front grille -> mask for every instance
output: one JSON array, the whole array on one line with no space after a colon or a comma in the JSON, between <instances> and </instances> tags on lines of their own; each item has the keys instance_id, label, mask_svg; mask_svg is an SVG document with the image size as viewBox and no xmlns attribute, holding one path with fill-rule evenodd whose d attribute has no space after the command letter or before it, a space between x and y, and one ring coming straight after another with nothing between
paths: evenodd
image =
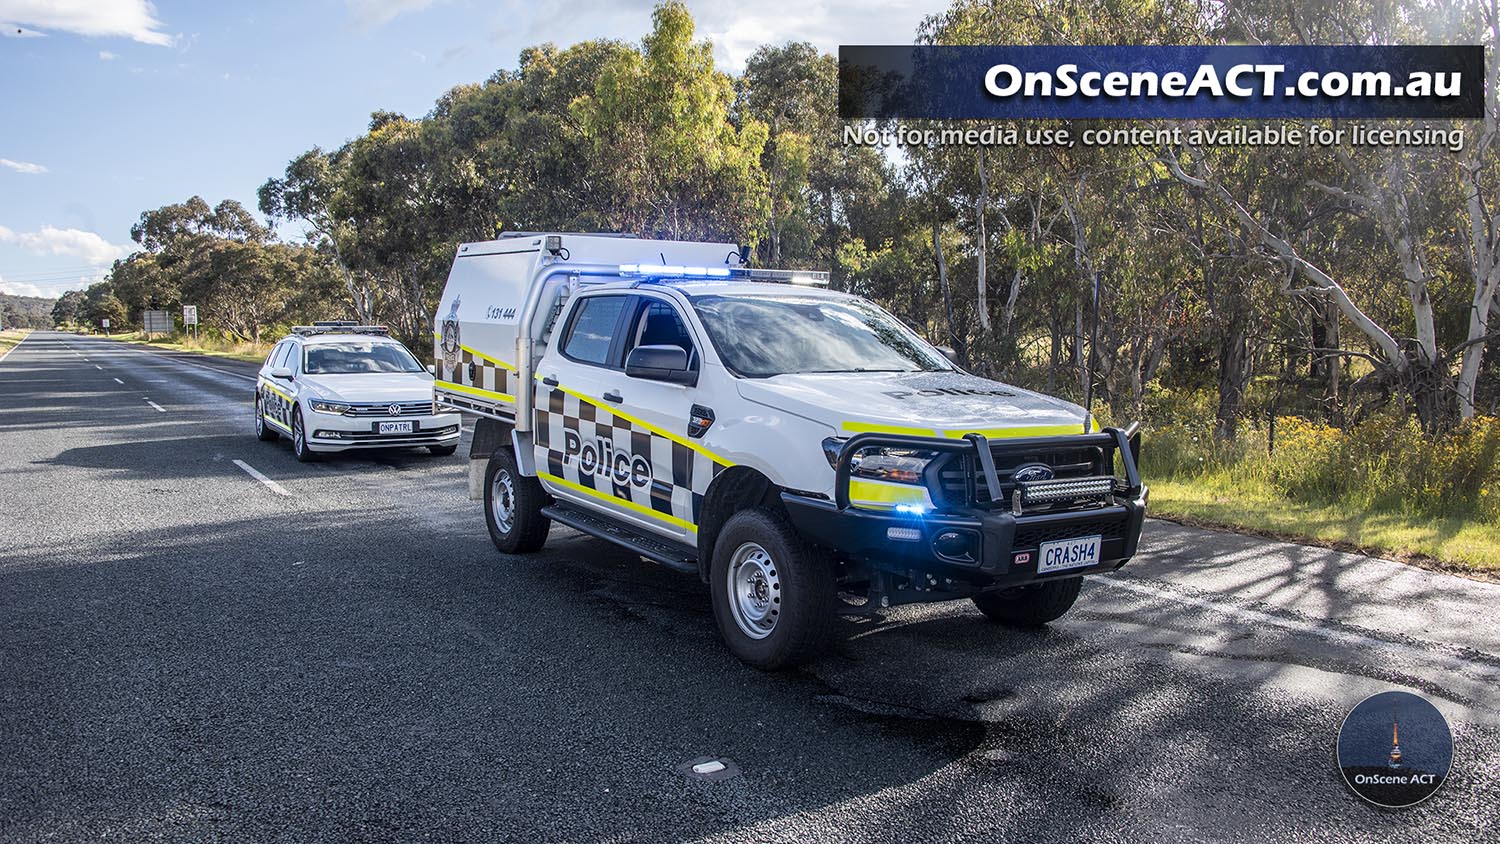
<instances>
[{"instance_id":1,"label":"front grille","mask_svg":"<svg viewBox=\"0 0 1500 844\"><path fill-rule=\"evenodd\" d=\"M1036 452L1015 452L1002 443L992 442L991 449L1004 501L1009 501L1016 484L1012 477L1017 469L1031 463L1044 464L1052 469L1054 480L1112 475L1113 466L1105 467L1103 450L1095 446L1050 449ZM990 503L989 490L973 454L954 455L938 470L941 496L948 506L967 506L971 503L987 507Z\"/></svg>"},{"instance_id":2,"label":"front grille","mask_svg":"<svg viewBox=\"0 0 1500 844\"><path fill-rule=\"evenodd\" d=\"M391 402L381 403L352 403L350 410L343 415L353 417L382 417L428 415L432 413L432 402L427 400L417 401ZM397 408L397 413L390 413L393 406Z\"/></svg>"},{"instance_id":3,"label":"front grille","mask_svg":"<svg viewBox=\"0 0 1500 844\"><path fill-rule=\"evenodd\" d=\"M1100 535L1103 541L1124 538L1126 530L1126 519L1121 517L1102 520L1031 526L1022 526L1018 528L1012 546L1016 550L1034 550L1044 543L1054 541Z\"/></svg>"}]
</instances>

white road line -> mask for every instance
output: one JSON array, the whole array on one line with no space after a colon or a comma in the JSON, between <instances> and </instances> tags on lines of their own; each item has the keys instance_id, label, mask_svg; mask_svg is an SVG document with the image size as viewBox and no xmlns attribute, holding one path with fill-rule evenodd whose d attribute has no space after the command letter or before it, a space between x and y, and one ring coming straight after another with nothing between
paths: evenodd
<instances>
[{"instance_id":1,"label":"white road line","mask_svg":"<svg viewBox=\"0 0 1500 844\"><path fill-rule=\"evenodd\" d=\"M124 385L124 382L120 379L116 377L112 379L118 384L123 385Z\"/></svg>"},{"instance_id":2,"label":"white road line","mask_svg":"<svg viewBox=\"0 0 1500 844\"><path fill-rule=\"evenodd\" d=\"M235 458L232 462L252 477L262 483L276 493L282 496L290 497L291 493L277 483L243 461Z\"/></svg>"},{"instance_id":3,"label":"white road line","mask_svg":"<svg viewBox=\"0 0 1500 844\"><path fill-rule=\"evenodd\" d=\"M132 348L125 346L128 350L137 354L149 356L175 364L193 367L248 381L255 382L258 378L214 367L191 362L163 354Z\"/></svg>"},{"instance_id":4,"label":"white road line","mask_svg":"<svg viewBox=\"0 0 1500 844\"><path fill-rule=\"evenodd\" d=\"M152 407L159 412L165 413L167 410L153 401L147 399L146 402Z\"/></svg>"},{"instance_id":5,"label":"white road line","mask_svg":"<svg viewBox=\"0 0 1500 844\"><path fill-rule=\"evenodd\" d=\"M102 366L95 364L95 368L101 371L103 370Z\"/></svg>"},{"instance_id":6,"label":"white road line","mask_svg":"<svg viewBox=\"0 0 1500 844\"><path fill-rule=\"evenodd\" d=\"M1336 629L1309 622L1290 619L1224 602L1191 597L1161 582L1135 582L1126 579L1106 577L1087 578L1086 583L1121 589L1161 600L1241 618L1258 624L1274 626L1290 631L1312 635L1332 642L1354 647L1364 651L1376 650L1399 655L1421 662L1438 665L1451 670L1458 670L1500 681L1500 670L1491 665L1416 646L1386 641L1378 638Z\"/></svg>"},{"instance_id":7,"label":"white road line","mask_svg":"<svg viewBox=\"0 0 1500 844\"><path fill-rule=\"evenodd\" d=\"M31 335L29 332L27 335L23 336L21 340L14 346L13 346L3 354L0 354L0 361L5 360L8 356L22 345Z\"/></svg>"}]
</instances>

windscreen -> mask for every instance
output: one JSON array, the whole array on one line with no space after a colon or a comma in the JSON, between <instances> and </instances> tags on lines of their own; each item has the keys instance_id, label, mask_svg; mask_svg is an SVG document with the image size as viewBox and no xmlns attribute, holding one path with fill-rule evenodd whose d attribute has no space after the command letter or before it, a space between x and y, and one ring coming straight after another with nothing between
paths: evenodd
<instances>
[{"instance_id":1,"label":"windscreen","mask_svg":"<svg viewBox=\"0 0 1500 844\"><path fill-rule=\"evenodd\" d=\"M350 341L309 345L306 350L304 371L308 374L341 374L419 372L423 371L423 367L403 345L387 341Z\"/></svg>"},{"instance_id":2,"label":"windscreen","mask_svg":"<svg viewBox=\"0 0 1500 844\"><path fill-rule=\"evenodd\" d=\"M885 312L863 300L797 296L712 296L693 297L693 304L727 366L742 377L766 377L794 373L944 371L952 368L938 351Z\"/></svg>"}]
</instances>

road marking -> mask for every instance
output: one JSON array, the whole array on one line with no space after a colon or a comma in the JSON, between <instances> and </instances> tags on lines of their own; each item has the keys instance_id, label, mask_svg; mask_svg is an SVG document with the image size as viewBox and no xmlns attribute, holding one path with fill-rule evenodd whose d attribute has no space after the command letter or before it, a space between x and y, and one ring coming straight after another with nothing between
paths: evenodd
<instances>
[{"instance_id":1,"label":"road marking","mask_svg":"<svg viewBox=\"0 0 1500 844\"><path fill-rule=\"evenodd\" d=\"M147 399L146 402L152 407L159 412L165 413L167 410L153 401Z\"/></svg>"},{"instance_id":2,"label":"road marking","mask_svg":"<svg viewBox=\"0 0 1500 844\"><path fill-rule=\"evenodd\" d=\"M259 380L255 377L249 376L219 368L195 363L161 353L151 352L122 345L122 348L141 355L149 356L176 364L188 366L213 372L219 374L254 382Z\"/></svg>"},{"instance_id":3,"label":"road marking","mask_svg":"<svg viewBox=\"0 0 1500 844\"><path fill-rule=\"evenodd\" d=\"M116 377L112 379L118 384L123 385L124 385L124 382L120 379Z\"/></svg>"},{"instance_id":4,"label":"road marking","mask_svg":"<svg viewBox=\"0 0 1500 844\"><path fill-rule=\"evenodd\" d=\"M291 493L277 483L243 461L235 458L232 462L252 477L260 482L281 496L290 497Z\"/></svg>"},{"instance_id":5,"label":"road marking","mask_svg":"<svg viewBox=\"0 0 1500 844\"><path fill-rule=\"evenodd\" d=\"M0 361L4 360L13 352L17 349L32 335L29 333L24 336L13 346L3 354L0 354Z\"/></svg>"},{"instance_id":6,"label":"road marking","mask_svg":"<svg viewBox=\"0 0 1500 844\"><path fill-rule=\"evenodd\" d=\"M102 371L102 366L95 364L95 368L101 371Z\"/></svg>"},{"instance_id":7,"label":"road marking","mask_svg":"<svg viewBox=\"0 0 1500 844\"><path fill-rule=\"evenodd\" d=\"M1295 620L1225 602L1192 597L1164 583L1156 582L1134 582L1123 578L1096 577L1087 579L1088 583L1124 590L1165 601L1237 617L1260 624L1278 627L1284 630L1308 634L1336 643L1356 647L1362 650L1380 650L1431 664L1435 663L1450 670L1464 671L1494 680L1500 680L1500 669L1490 664L1466 659L1423 647L1387 641L1371 636L1344 631L1310 622ZM1442 645L1433 642L1434 649Z\"/></svg>"}]
</instances>

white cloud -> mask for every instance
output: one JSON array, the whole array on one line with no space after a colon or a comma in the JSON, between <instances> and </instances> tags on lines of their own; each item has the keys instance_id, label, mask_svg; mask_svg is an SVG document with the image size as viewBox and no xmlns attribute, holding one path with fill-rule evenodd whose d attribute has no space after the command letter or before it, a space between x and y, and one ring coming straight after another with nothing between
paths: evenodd
<instances>
[{"instance_id":1,"label":"white cloud","mask_svg":"<svg viewBox=\"0 0 1500 844\"><path fill-rule=\"evenodd\" d=\"M34 284L18 282L7 282L0 276L0 293L19 296L40 297L46 297L50 295Z\"/></svg>"},{"instance_id":2,"label":"white cloud","mask_svg":"<svg viewBox=\"0 0 1500 844\"><path fill-rule=\"evenodd\" d=\"M10 244L39 255L71 256L81 258L93 265L107 265L131 251L129 246L111 244L96 233L75 229L61 229L45 224L40 230L33 232L18 232L0 225L0 244Z\"/></svg>"},{"instance_id":3,"label":"white cloud","mask_svg":"<svg viewBox=\"0 0 1500 844\"><path fill-rule=\"evenodd\" d=\"M363 27L375 27L388 22L401 14L425 9L432 4L433 0L345 0L347 5L357 24Z\"/></svg>"},{"instance_id":4,"label":"white cloud","mask_svg":"<svg viewBox=\"0 0 1500 844\"><path fill-rule=\"evenodd\" d=\"M117 58L117 54L107 51L101 51L97 54L100 61L111 61Z\"/></svg>"},{"instance_id":5,"label":"white cloud","mask_svg":"<svg viewBox=\"0 0 1500 844\"><path fill-rule=\"evenodd\" d=\"M8 168L18 173L33 175L48 173L48 168L42 165L29 162L17 161L5 158L0 158L0 166Z\"/></svg>"},{"instance_id":6,"label":"white cloud","mask_svg":"<svg viewBox=\"0 0 1500 844\"><path fill-rule=\"evenodd\" d=\"M159 30L163 24L156 18L154 5L148 0L0 0L0 18L7 26L7 32L13 31L22 23L44 30L55 30L93 37L126 37L141 43L169 47L173 42L172 36Z\"/></svg>"}]
</instances>

